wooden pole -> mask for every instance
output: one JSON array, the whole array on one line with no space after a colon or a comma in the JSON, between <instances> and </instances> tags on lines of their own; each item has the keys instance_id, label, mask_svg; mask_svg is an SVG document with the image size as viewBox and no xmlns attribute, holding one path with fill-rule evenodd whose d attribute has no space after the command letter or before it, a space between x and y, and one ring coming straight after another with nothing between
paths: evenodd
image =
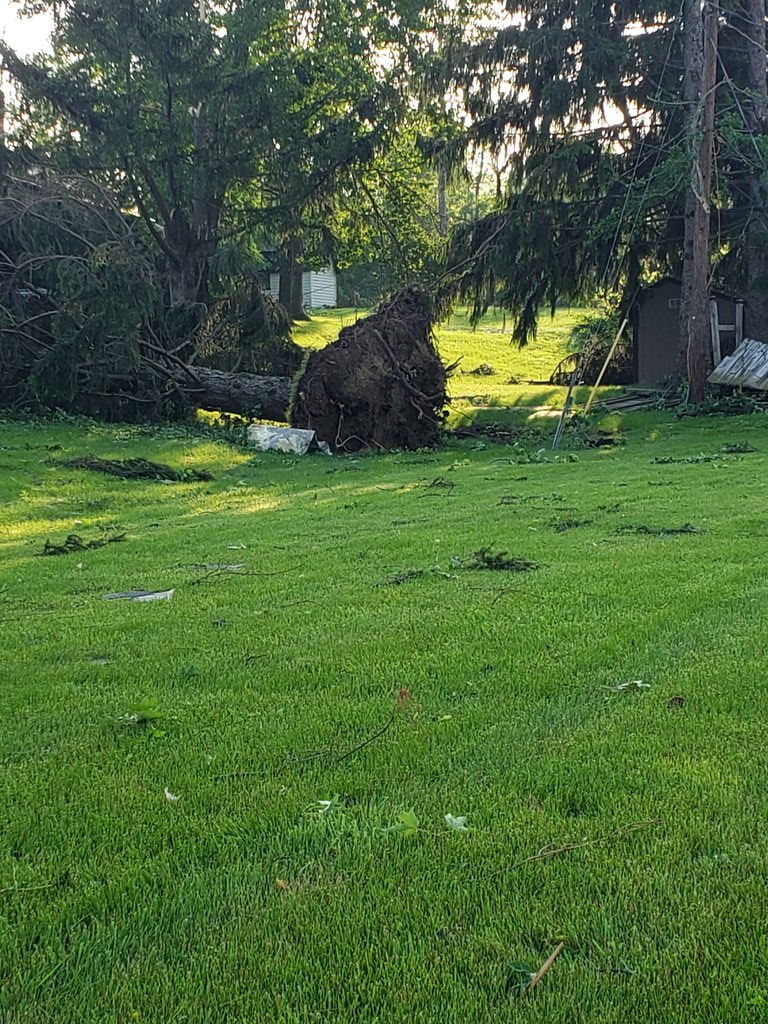
<instances>
[{"instance_id":1,"label":"wooden pole","mask_svg":"<svg viewBox=\"0 0 768 1024\"><path fill-rule=\"evenodd\" d=\"M695 405L703 402L707 378L712 369L712 358L708 296L710 268L709 231L714 125L718 24L719 8L713 0L696 0L696 4L685 4L691 16L696 17L694 7L700 4L698 16L701 20L701 88L694 129L698 144L693 163L689 195L693 196L693 214L690 225L691 238L690 255L690 294L687 322L687 365L689 388L688 402ZM698 23L690 26L691 32L699 32Z\"/></svg>"},{"instance_id":2,"label":"wooden pole","mask_svg":"<svg viewBox=\"0 0 768 1024\"><path fill-rule=\"evenodd\" d=\"M553 440L552 446L552 450L556 450L559 445L567 417L571 408L573 391L581 369L581 359L579 358L572 372L564 405Z\"/></svg>"},{"instance_id":3,"label":"wooden pole","mask_svg":"<svg viewBox=\"0 0 768 1024\"><path fill-rule=\"evenodd\" d=\"M628 323L628 318L625 317L620 326L594 385L591 391L584 410L585 415L588 412L601 381L613 355L620 339Z\"/></svg>"}]
</instances>

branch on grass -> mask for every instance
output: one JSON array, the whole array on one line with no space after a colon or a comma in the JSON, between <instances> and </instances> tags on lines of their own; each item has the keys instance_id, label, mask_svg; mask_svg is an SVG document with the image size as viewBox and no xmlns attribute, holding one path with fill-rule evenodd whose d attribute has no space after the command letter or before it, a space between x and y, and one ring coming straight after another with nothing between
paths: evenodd
<instances>
[{"instance_id":1,"label":"branch on grass","mask_svg":"<svg viewBox=\"0 0 768 1024\"><path fill-rule=\"evenodd\" d=\"M547 959L538 971L533 975L523 991L523 995L528 995L550 969L556 959L565 947L565 943L561 941L554 951Z\"/></svg>"},{"instance_id":2,"label":"branch on grass","mask_svg":"<svg viewBox=\"0 0 768 1024\"><path fill-rule=\"evenodd\" d=\"M287 763L294 764L317 760L326 757L331 759L330 764L339 764L373 743L389 730L397 718L397 707L382 727L357 745L339 754L333 744L325 748L300 757L291 758ZM253 777L264 773L259 770L246 770L222 774L213 777L214 781L229 779ZM334 733L334 739L340 729L338 725Z\"/></svg>"},{"instance_id":3,"label":"branch on grass","mask_svg":"<svg viewBox=\"0 0 768 1024\"><path fill-rule=\"evenodd\" d=\"M284 570L268 571L236 571L229 568L216 568L193 580L191 580L189 585L197 585L219 577L227 576L232 577L240 577L253 576L268 577L282 575L301 569L305 563L301 563L296 566Z\"/></svg>"},{"instance_id":4,"label":"branch on grass","mask_svg":"<svg viewBox=\"0 0 768 1024\"><path fill-rule=\"evenodd\" d=\"M555 856L598 844L628 833L645 828L652 827L662 823L662 819L643 820L622 826L603 836L590 840L585 840L579 843L566 844L559 847L544 847L537 854L520 861L512 866L516 868L526 864L551 858Z\"/></svg>"}]
</instances>

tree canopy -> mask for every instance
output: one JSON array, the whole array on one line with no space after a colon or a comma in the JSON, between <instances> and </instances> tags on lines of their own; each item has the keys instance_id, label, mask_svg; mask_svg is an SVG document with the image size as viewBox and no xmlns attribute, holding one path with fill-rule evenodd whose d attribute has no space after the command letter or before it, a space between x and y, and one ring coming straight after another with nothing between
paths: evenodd
<instances>
[{"instance_id":1,"label":"tree canopy","mask_svg":"<svg viewBox=\"0 0 768 1024\"><path fill-rule=\"evenodd\" d=\"M608 3L603 0L536 1L509 4L507 23L477 39L465 38L454 45L433 85L447 95L458 95L469 120L467 132L446 147L447 158L460 163L475 146L508 156L510 170L505 197L497 210L454 231L448 259L447 293L471 300L477 317L494 301L512 310L515 336L522 344L534 334L540 305L618 288L629 302L642 275L681 271L684 202L695 141L686 130L686 111L682 95L684 64L682 4L653 0ZM745 288L751 274L745 262L745 239L759 212L746 184L767 174L765 125L756 133L747 116L752 100L743 45L751 0L729 0L721 9L722 30L718 64L718 158L715 199L717 238L714 278L722 284ZM761 4L762 74L765 80L764 4Z\"/></svg>"}]
</instances>

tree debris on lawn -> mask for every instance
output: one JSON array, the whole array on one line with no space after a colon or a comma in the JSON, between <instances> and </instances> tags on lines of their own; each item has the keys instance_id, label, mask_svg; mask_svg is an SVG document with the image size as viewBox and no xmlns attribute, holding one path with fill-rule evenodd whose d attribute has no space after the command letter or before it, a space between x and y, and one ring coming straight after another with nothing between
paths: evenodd
<instances>
[{"instance_id":1,"label":"tree debris on lawn","mask_svg":"<svg viewBox=\"0 0 768 1024\"><path fill-rule=\"evenodd\" d=\"M521 558L509 558L506 551L493 552L490 548L482 548L466 558L454 556L450 559L451 569L459 571L490 570L516 572L523 572L539 568L539 563ZM449 572L442 570L438 565L430 568L411 568L395 574L377 584L378 585L398 586L408 581L423 578L429 575L442 577L446 579L456 579L456 571Z\"/></svg>"},{"instance_id":2,"label":"tree debris on lawn","mask_svg":"<svg viewBox=\"0 0 768 1024\"><path fill-rule=\"evenodd\" d=\"M739 454L754 453L758 451L758 450L748 442L743 442L741 443L736 443L724 444L722 447L722 452L729 454Z\"/></svg>"},{"instance_id":3,"label":"tree debris on lawn","mask_svg":"<svg viewBox=\"0 0 768 1024\"><path fill-rule=\"evenodd\" d=\"M363 448L386 450L401 448L414 450L434 446L439 442L444 410L447 403L446 383L450 369L443 365L433 344L432 333L434 314L427 296L413 285L397 293L379 307L375 313L342 330L337 341L310 355L303 373L298 381L290 419L292 426L315 431L318 440L326 442L333 450L357 451Z\"/></svg>"},{"instance_id":4,"label":"tree debris on lawn","mask_svg":"<svg viewBox=\"0 0 768 1024\"><path fill-rule=\"evenodd\" d=\"M103 600L128 600L138 602L146 602L164 600L170 600L175 592L175 589L164 591L156 591L134 590L123 592L118 592L107 594L103 596Z\"/></svg>"},{"instance_id":5,"label":"tree debris on lawn","mask_svg":"<svg viewBox=\"0 0 768 1024\"><path fill-rule=\"evenodd\" d=\"M127 534L121 533L92 539L86 542L77 534L69 534L63 544L59 545L47 540L40 555L47 556L65 555L103 547L111 543L123 542Z\"/></svg>"},{"instance_id":6,"label":"tree debris on lawn","mask_svg":"<svg viewBox=\"0 0 768 1024\"><path fill-rule=\"evenodd\" d=\"M589 525L592 523L592 520L586 519L582 520L576 519L565 519L556 521L552 525L552 527L555 532L564 532L573 529Z\"/></svg>"},{"instance_id":7,"label":"tree debris on lawn","mask_svg":"<svg viewBox=\"0 0 768 1024\"><path fill-rule=\"evenodd\" d=\"M375 585L378 586L386 585L391 586L398 586L407 581L422 578L428 575L438 576L447 579L451 579L455 578L455 574L441 570L438 565L429 569L421 568L413 568L395 574Z\"/></svg>"},{"instance_id":8,"label":"tree debris on lawn","mask_svg":"<svg viewBox=\"0 0 768 1024\"><path fill-rule=\"evenodd\" d=\"M528 995L532 990L541 980L551 967L556 959L565 947L565 942L561 941L544 963L535 974L531 977L523 991L523 995Z\"/></svg>"},{"instance_id":9,"label":"tree debris on lawn","mask_svg":"<svg viewBox=\"0 0 768 1024\"><path fill-rule=\"evenodd\" d=\"M178 482L211 481L215 478L208 471L195 469L176 470L167 465L140 458L124 460L109 460L88 456L83 456L72 459L59 461L57 465L98 471L125 479L149 479Z\"/></svg>"},{"instance_id":10,"label":"tree debris on lawn","mask_svg":"<svg viewBox=\"0 0 768 1024\"><path fill-rule=\"evenodd\" d=\"M464 563L465 568L474 569L519 572L523 572L540 568L539 563L522 558L509 558L506 551L493 552L490 548L481 548L472 554L471 559Z\"/></svg>"},{"instance_id":11,"label":"tree debris on lawn","mask_svg":"<svg viewBox=\"0 0 768 1024\"><path fill-rule=\"evenodd\" d=\"M678 527L652 527L642 524L634 526L632 525L624 525L617 528L616 533L653 536L663 537L675 535L690 534L700 534L702 531L698 529L688 522Z\"/></svg>"},{"instance_id":12,"label":"tree debris on lawn","mask_svg":"<svg viewBox=\"0 0 768 1024\"><path fill-rule=\"evenodd\" d=\"M457 485L454 481L447 481L443 476L439 476L424 485L427 489L436 489L440 491L446 491L448 496L450 496ZM420 495L422 498L429 495Z\"/></svg>"}]
</instances>

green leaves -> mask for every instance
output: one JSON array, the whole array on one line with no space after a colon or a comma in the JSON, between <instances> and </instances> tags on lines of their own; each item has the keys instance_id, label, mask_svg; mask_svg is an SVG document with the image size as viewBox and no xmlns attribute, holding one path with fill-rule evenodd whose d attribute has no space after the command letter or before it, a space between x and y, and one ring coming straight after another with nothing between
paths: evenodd
<instances>
[{"instance_id":1,"label":"green leaves","mask_svg":"<svg viewBox=\"0 0 768 1024\"><path fill-rule=\"evenodd\" d=\"M412 807L410 810L402 812L398 815L398 823L389 827L384 830L389 833L398 833L407 837L415 836L420 830L420 821Z\"/></svg>"},{"instance_id":2,"label":"green leaves","mask_svg":"<svg viewBox=\"0 0 768 1024\"><path fill-rule=\"evenodd\" d=\"M421 827L420 821L414 809L412 808L399 814L397 823L385 829L385 833L396 833L408 837L414 836L420 832L424 834L426 830ZM465 815L460 817L448 813L443 816L449 832L468 832Z\"/></svg>"}]
</instances>

